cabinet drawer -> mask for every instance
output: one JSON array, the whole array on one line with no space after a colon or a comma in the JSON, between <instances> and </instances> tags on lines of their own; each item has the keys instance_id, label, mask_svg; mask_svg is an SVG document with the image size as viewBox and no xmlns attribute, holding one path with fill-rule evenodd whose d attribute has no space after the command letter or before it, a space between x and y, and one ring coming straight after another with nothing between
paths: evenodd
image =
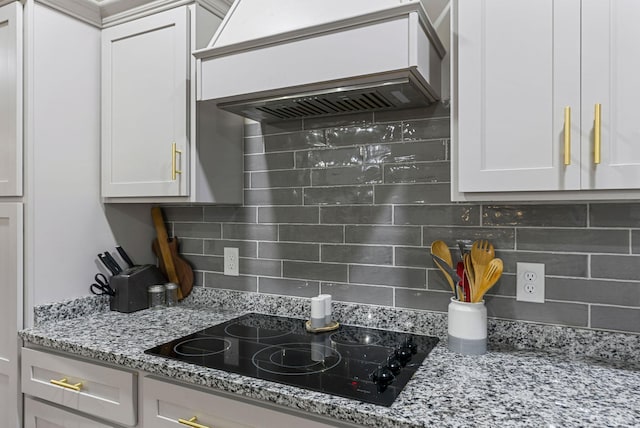
<instances>
[{"instance_id":1,"label":"cabinet drawer","mask_svg":"<svg viewBox=\"0 0 640 428\"><path fill-rule=\"evenodd\" d=\"M54 403L90 414L97 417L127 425L134 426L137 420L136 408L137 394L136 385L138 376L134 373L106 367L27 348L22 349L22 392ZM68 387L72 385L77 385L77 391Z\"/></svg>"},{"instance_id":2,"label":"cabinet drawer","mask_svg":"<svg viewBox=\"0 0 640 428\"><path fill-rule=\"evenodd\" d=\"M29 397L25 397L25 404L24 428L114 428L114 426L98 422L95 420L83 417L66 411L61 409L33 399Z\"/></svg>"},{"instance_id":3,"label":"cabinet drawer","mask_svg":"<svg viewBox=\"0 0 640 428\"><path fill-rule=\"evenodd\" d=\"M152 378L146 377L143 380L143 416L145 424L149 424L155 428L184 428L190 426L178 420L187 421L193 417L197 418L194 422L204 427L217 428L277 428L288 427L327 428L332 426L302 417L269 409L194 389L177 385Z\"/></svg>"}]
</instances>

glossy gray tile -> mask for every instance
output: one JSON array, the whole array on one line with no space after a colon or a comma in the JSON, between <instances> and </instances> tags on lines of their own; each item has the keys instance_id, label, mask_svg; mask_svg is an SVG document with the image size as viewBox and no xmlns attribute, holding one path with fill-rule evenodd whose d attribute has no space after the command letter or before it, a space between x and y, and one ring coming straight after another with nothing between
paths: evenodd
<instances>
[{"instance_id":1,"label":"glossy gray tile","mask_svg":"<svg viewBox=\"0 0 640 428\"><path fill-rule=\"evenodd\" d=\"M315 169L311 171L311 182L313 186L325 186L382 183L382 170L380 166L367 164L368 165L362 165L350 167L338 167L322 169Z\"/></svg>"},{"instance_id":2,"label":"glossy gray tile","mask_svg":"<svg viewBox=\"0 0 640 428\"><path fill-rule=\"evenodd\" d=\"M479 206L471 205L436 205L432 206L398 206L394 207L394 223L397 225L431 225L440 226L444 225L459 226L478 226L480 222L480 210Z\"/></svg>"},{"instance_id":3,"label":"glossy gray tile","mask_svg":"<svg viewBox=\"0 0 640 428\"><path fill-rule=\"evenodd\" d=\"M212 288L227 289L239 291L246 291L257 292L257 278L250 276L226 276L222 274L206 272L204 277L205 287Z\"/></svg>"},{"instance_id":4,"label":"glossy gray tile","mask_svg":"<svg viewBox=\"0 0 640 428\"><path fill-rule=\"evenodd\" d=\"M486 300L487 312L488 317L495 317L507 319L548 323L551 324L560 324L568 326L584 327L588 327L588 305L584 304L553 302L546 301L544 304L518 301L513 298L502 297L498 296L487 296Z\"/></svg>"},{"instance_id":5,"label":"glossy gray tile","mask_svg":"<svg viewBox=\"0 0 640 428\"><path fill-rule=\"evenodd\" d=\"M576 301L599 304L629 306L640 307L640 283L636 282L615 281L550 277L546 278L545 289L545 298L551 300L560 300L578 302Z\"/></svg>"},{"instance_id":6,"label":"glossy gray tile","mask_svg":"<svg viewBox=\"0 0 640 428\"><path fill-rule=\"evenodd\" d=\"M289 296L308 297L313 297L320 294L320 286L318 281L314 281L294 280L282 278L276 278L260 277L258 284L258 291L261 293L273 294Z\"/></svg>"},{"instance_id":7,"label":"glossy gray tile","mask_svg":"<svg viewBox=\"0 0 640 428\"><path fill-rule=\"evenodd\" d=\"M270 259L293 260L320 261L320 244L312 244L272 242L260 242L258 245L258 257Z\"/></svg>"},{"instance_id":8,"label":"glossy gray tile","mask_svg":"<svg viewBox=\"0 0 640 428\"><path fill-rule=\"evenodd\" d=\"M277 226L273 225L266 225L248 224L244 225L236 224L223 224L223 233L222 237L225 239L242 239L257 240L276 241L278 234Z\"/></svg>"},{"instance_id":9,"label":"glossy gray tile","mask_svg":"<svg viewBox=\"0 0 640 428\"><path fill-rule=\"evenodd\" d=\"M299 151L295 152L295 164L296 168L323 168L344 166L359 165L363 164L363 155L360 147L351 147L349 148L340 148L336 149L332 148L328 149Z\"/></svg>"},{"instance_id":10,"label":"glossy gray tile","mask_svg":"<svg viewBox=\"0 0 640 428\"><path fill-rule=\"evenodd\" d=\"M312 223L318 224L319 220L319 211L318 207L258 207L258 223Z\"/></svg>"},{"instance_id":11,"label":"glossy gray tile","mask_svg":"<svg viewBox=\"0 0 640 428\"><path fill-rule=\"evenodd\" d=\"M426 288L426 272L424 269L397 267L365 266L359 265L349 265L349 283L384 285L408 288Z\"/></svg>"},{"instance_id":12,"label":"glossy gray tile","mask_svg":"<svg viewBox=\"0 0 640 428\"><path fill-rule=\"evenodd\" d=\"M224 256L224 247L238 248L240 257L257 257L257 242L241 240L204 240L204 254L211 255Z\"/></svg>"},{"instance_id":13,"label":"glossy gray tile","mask_svg":"<svg viewBox=\"0 0 640 428\"><path fill-rule=\"evenodd\" d=\"M612 227L635 228L640 228L640 203L590 203L589 219L591 227Z\"/></svg>"},{"instance_id":14,"label":"glossy gray tile","mask_svg":"<svg viewBox=\"0 0 640 428\"><path fill-rule=\"evenodd\" d=\"M221 222L244 223L256 223L256 208L252 207L221 206L208 206L204 208L204 220L210 222Z\"/></svg>"},{"instance_id":15,"label":"glossy gray tile","mask_svg":"<svg viewBox=\"0 0 640 428\"><path fill-rule=\"evenodd\" d=\"M594 328L609 330L615 330L629 332L640 333L640 309L625 308L595 305L591 307L591 327Z\"/></svg>"},{"instance_id":16,"label":"glossy gray tile","mask_svg":"<svg viewBox=\"0 0 640 428\"><path fill-rule=\"evenodd\" d=\"M397 288L395 290L395 303L397 307L401 307L415 309L435 311L446 312L451 298L451 293L445 292L426 290L405 289Z\"/></svg>"},{"instance_id":17,"label":"glossy gray tile","mask_svg":"<svg viewBox=\"0 0 640 428\"><path fill-rule=\"evenodd\" d=\"M301 205L303 192L301 188L281 188L279 189L271 189L249 190L244 190L244 203L247 205Z\"/></svg>"},{"instance_id":18,"label":"glossy gray tile","mask_svg":"<svg viewBox=\"0 0 640 428\"><path fill-rule=\"evenodd\" d=\"M323 242L340 243L344 242L343 226L331 225L279 225L279 241L306 242Z\"/></svg>"},{"instance_id":19,"label":"glossy gray tile","mask_svg":"<svg viewBox=\"0 0 640 428\"><path fill-rule=\"evenodd\" d=\"M390 265L393 263L393 248L389 246L346 245L339 245L323 244L321 247L321 262L328 262L350 263L361 264L367 264Z\"/></svg>"},{"instance_id":20,"label":"glossy gray tile","mask_svg":"<svg viewBox=\"0 0 640 428\"><path fill-rule=\"evenodd\" d=\"M177 222L173 224L173 235L179 238L185 237L196 238L221 238L221 224L217 223L183 223Z\"/></svg>"},{"instance_id":21,"label":"glossy gray tile","mask_svg":"<svg viewBox=\"0 0 640 428\"><path fill-rule=\"evenodd\" d=\"M289 278L316 280L342 282L347 282L347 265L341 264L319 263L308 262L286 261L283 261L283 276Z\"/></svg>"},{"instance_id":22,"label":"glossy gray tile","mask_svg":"<svg viewBox=\"0 0 640 428\"><path fill-rule=\"evenodd\" d=\"M484 226L526 226L549 227L586 227L587 223L587 205L489 205L483 207L482 217Z\"/></svg>"},{"instance_id":23,"label":"glossy gray tile","mask_svg":"<svg viewBox=\"0 0 640 428\"><path fill-rule=\"evenodd\" d=\"M402 140L402 131L401 122L362 126L353 126L327 129L326 137L328 146L343 146L352 145L373 144L383 142L390 142Z\"/></svg>"},{"instance_id":24,"label":"glossy gray tile","mask_svg":"<svg viewBox=\"0 0 640 428\"><path fill-rule=\"evenodd\" d=\"M283 169L290 169L294 167L294 156L292 152L278 152L280 153L258 154L248 154L244 156L244 171L259 171Z\"/></svg>"},{"instance_id":25,"label":"glossy gray tile","mask_svg":"<svg viewBox=\"0 0 640 428\"><path fill-rule=\"evenodd\" d=\"M395 245L420 245L421 239L421 230L419 227L403 226L367 226L347 225L345 228L345 242L350 243L372 244Z\"/></svg>"},{"instance_id":26,"label":"glossy gray tile","mask_svg":"<svg viewBox=\"0 0 640 428\"><path fill-rule=\"evenodd\" d=\"M391 224L392 220L392 206L389 205L385 206L326 206L320 207L320 222L330 224Z\"/></svg>"},{"instance_id":27,"label":"glossy gray tile","mask_svg":"<svg viewBox=\"0 0 640 428\"><path fill-rule=\"evenodd\" d=\"M364 146L362 150L362 158L364 163L369 164L394 163L407 163L427 161L439 161L446 160L448 145L447 140L435 140L431 141L406 143L380 144Z\"/></svg>"},{"instance_id":28,"label":"glossy gray tile","mask_svg":"<svg viewBox=\"0 0 640 428\"><path fill-rule=\"evenodd\" d=\"M304 149L326 147L325 130L312 130L310 131L301 131L293 133L288 133L269 135L264 136L264 146L266 152L299 150Z\"/></svg>"},{"instance_id":29,"label":"glossy gray tile","mask_svg":"<svg viewBox=\"0 0 640 428\"><path fill-rule=\"evenodd\" d=\"M256 172L252 172L250 186L252 188L267 188L290 187L296 187L311 186L311 174L310 170L278 170L276 171Z\"/></svg>"},{"instance_id":30,"label":"glossy gray tile","mask_svg":"<svg viewBox=\"0 0 640 428\"><path fill-rule=\"evenodd\" d=\"M571 252L618 253L629 254L629 232L624 230L586 229L536 229L524 228L517 231L517 244L518 250L550 251Z\"/></svg>"},{"instance_id":31,"label":"glossy gray tile","mask_svg":"<svg viewBox=\"0 0 640 428\"><path fill-rule=\"evenodd\" d=\"M605 278L625 280L640 280L640 256L625 256L603 255L595 254L591 256L591 276L594 278Z\"/></svg>"},{"instance_id":32,"label":"glossy gray tile","mask_svg":"<svg viewBox=\"0 0 640 428\"><path fill-rule=\"evenodd\" d=\"M369 204L373 203L373 186L365 185L361 186L318 187L304 188L304 205L336 205Z\"/></svg>"},{"instance_id":33,"label":"glossy gray tile","mask_svg":"<svg viewBox=\"0 0 640 428\"><path fill-rule=\"evenodd\" d=\"M393 288L389 287L338 283L321 282L321 292L324 294L331 294L334 301L350 302L359 303L393 306Z\"/></svg>"},{"instance_id":34,"label":"glossy gray tile","mask_svg":"<svg viewBox=\"0 0 640 428\"><path fill-rule=\"evenodd\" d=\"M384 183L448 183L451 181L450 172L450 162L415 162L417 163L397 164L386 164L384 167Z\"/></svg>"},{"instance_id":35,"label":"glossy gray tile","mask_svg":"<svg viewBox=\"0 0 640 428\"><path fill-rule=\"evenodd\" d=\"M203 247L204 249L203 239L180 238L179 241L179 252L182 254L199 254L199 255L203 254Z\"/></svg>"},{"instance_id":36,"label":"glossy gray tile","mask_svg":"<svg viewBox=\"0 0 640 428\"><path fill-rule=\"evenodd\" d=\"M264 141L262 136L255 137L249 137L244 138L244 153L245 155L249 154L253 154L264 153Z\"/></svg>"},{"instance_id":37,"label":"glossy gray tile","mask_svg":"<svg viewBox=\"0 0 640 428\"><path fill-rule=\"evenodd\" d=\"M504 251L496 251L496 256L502 258L504 263L504 271L508 273L516 273L516 262L542 263L545 264L545 275L576 277L588 277L588 255L580 254L551 253L547 252L526 252Z\"/></svg>"},{"instance_id":38,"label":"glossy gray tile","mask_svg":"<svg viewBox=\"0 0 640 428\"><path fill-rule=\"evenodd\" d=\"M447 183L436 183L432 184L395 184L375 185L375 204L429 204L433 203L437 204L450 202L450 185Z\"/></svg>"},{"instance_id":39,"label":"glossy gray tile","mask_svg":"<svg viewBox=\"0 0 640 428\"><path fill-rule=\"evenodd\" d=\"M430 256L430 249L426 247L407 247L397 246L395 249L395 265L398 266L433 268L434 266Z\"/></svg>"},{"instance_id":40,"label":"glossy gray tile","mask_svg":"<svg viewBox=\"0 0 640 428\"><path fill-rule=\"evenodd\" d=\"M282 262L279 260L270 260L246 258L240 258L238 266L241 275L272 276L270 277L276 276L278 277L282 275Z\"/></svg>"},{"instance_id":41,"label":"glossy gray tile","mask_svg":"<svg viewBox=\"0 0 640 428\"><path fill-rule=\"evenodd\" d=\"M194 270L201 271L207 271L222 272L224 267L223 258L216 256L212 256L196 255L186 254L182 256L191 265Z\"/></svg>"},{"instance_id":42,"label":"glossy gray tile","mask_svg":"<svg viewBox=\"0 0 640 428\"><path fill-rule=\"evenodd\" d=\"M403 135L404 140L420 140L440 138L448 138L450 135L450 121L448 117L443 118L416 120L410 120L404 124Z\"/></svg>"}]
</instances>

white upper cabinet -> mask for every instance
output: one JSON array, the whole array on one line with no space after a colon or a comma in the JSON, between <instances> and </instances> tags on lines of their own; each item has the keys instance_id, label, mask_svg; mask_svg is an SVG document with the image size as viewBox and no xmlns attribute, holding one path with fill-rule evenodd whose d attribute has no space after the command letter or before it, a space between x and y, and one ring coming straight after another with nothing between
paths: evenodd
<instances>
[{"instance_id":1,"label":"white upper cabinet","mask_svg":"<svg viewBox=\"0 0 640 428\"><path fill-rule=\"evenodd\" d=\"M640 123L637 119L637 101L640 97L640 62L634 42L640 37L640 3L632 0L458 0L454 17L457 37L453 111L453 200L601 199L640 196ZM596 121L596 104L601 114ZM618 192L601 192L613 188Z\"/></svg>"},{"instance_id":2,"label":"white upper cabinet","mask_svg":"<svg viewBox=\"0 0 640 428\"><path fill-rule=\"evenodd\" d=\"M106 28L102 32L102 194L106 202L192 202L233 204L242 203L243 181L242 136L244 120L240 117L223 111L209 103L196 103L195 88L196 74L195 59L190 52L206 44L222 21L221 17L196 4L177 7Z\"/></svg>"},{"instance_id":3,"label":"white upper cabinet","mask_svg":"<svg viewBox=\"0 0 640 428\"><path fill-rule=\"evenodd\" d=\"M582 155L583 168L582 187L586 189L640 189L640 50L637 45L640 38L640 3L636 0L582 0L582 120L584 149ZM596 104L600 104L600 129L596 128ZM600 153L600 164L595 164L595 154ZM599 133L600 140L599 148L594 144Z\"/></svg>"},{"instance_id":4,"label":"white upper cabinet","mask_svg":"<svg viewBox=\"0 0 640 428\"><path fill-rule=\"evenodd\" d=\"M22 6L18 1L0 7L0 196L22 196L22 159L23 147L22 134L23 110L22 99Z\"/></svg>"},{"instance_id":5,"label":"white upper cabinet","mask_svg":"<svg viewBox=\"0 0 640 428\"><path fill-rule=\"evenodd\" d=\"M102 97L103 119L102 129L103 197L159 196L176 196L188 194L188 146L187 142L188 134L188 12L187 7L180 7L102 30Z\"/></svg>"}]
</instances>

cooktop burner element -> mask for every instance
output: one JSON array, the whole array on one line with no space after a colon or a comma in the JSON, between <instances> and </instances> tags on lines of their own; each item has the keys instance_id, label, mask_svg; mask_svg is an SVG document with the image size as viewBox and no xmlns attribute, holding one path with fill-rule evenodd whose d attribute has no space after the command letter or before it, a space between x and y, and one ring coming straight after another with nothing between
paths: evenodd
<instances>
[{"instance_id":1,"label":"cooktop burner element","mask_svg":"<svg viewBox=\"0 0 640 428\"><path fill-rule=\"evenodd\" d=\"M325 333L310 333L306 331L303 320L251 313L150 349L146 353L249 376L389 407L439 340L434 337L343 325L336 331Z\"/></svg>"}]
</instances>

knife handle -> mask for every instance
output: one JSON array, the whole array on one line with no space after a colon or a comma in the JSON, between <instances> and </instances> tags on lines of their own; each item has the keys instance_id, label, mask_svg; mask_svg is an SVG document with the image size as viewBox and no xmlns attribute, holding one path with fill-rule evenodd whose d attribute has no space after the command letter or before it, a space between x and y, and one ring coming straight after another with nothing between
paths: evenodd
<instances>
[{"instance_id":1,"label":"knife handle","mask_svg":"<svg viewBox=\"0 0 640 428\"><path fill-rule=\"evenodd\" d=\"M127 264L129 268L131 268L135 266L135 265L131 259L122 247L118 245L116 248L117 251L122 258Z\"/></svg>"},{"instance_id":2,"label":"knife handle","mask_svg":"<svg viewBox=\"0 0 640 428\"><path fill-rule=\"evenodd\" d=\"M116 271L116 275L117 274L122 272L122 269L113 257L108 251L106 251L102 254L104 254L105 258L111 265Z\"/></svg>"},{"instance_id":3,"label":"knife handle","mask_svg":"<svg viewBox=\"0 0 640 428\"><path fill-rule=\"evenodd\" d=\"M116 275L117 273L111 265L103 254L98 254L97 256L106 268L110 271L112 275Z\"/></svg>"}]
</instances>

